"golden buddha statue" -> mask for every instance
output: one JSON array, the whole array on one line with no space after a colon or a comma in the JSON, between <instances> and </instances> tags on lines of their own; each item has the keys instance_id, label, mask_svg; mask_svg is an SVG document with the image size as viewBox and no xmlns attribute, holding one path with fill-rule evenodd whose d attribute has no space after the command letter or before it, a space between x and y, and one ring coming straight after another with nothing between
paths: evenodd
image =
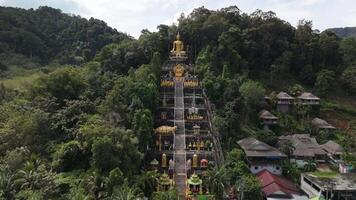
<instances>
[{"instance_id":1,"label":"golden buddha statue","mask_svg":"<svg viewBox=\"0 0 356 200\"><path fill-rule=\"evenodd\" d=\"M180 36L179 31L176 37L176 41L173 42L173 47L171 51L171 53L175 55L176 56L183 56L187 53L184 50L184 45L182 41L180 40Z\"/></svg>"}]
</instances>

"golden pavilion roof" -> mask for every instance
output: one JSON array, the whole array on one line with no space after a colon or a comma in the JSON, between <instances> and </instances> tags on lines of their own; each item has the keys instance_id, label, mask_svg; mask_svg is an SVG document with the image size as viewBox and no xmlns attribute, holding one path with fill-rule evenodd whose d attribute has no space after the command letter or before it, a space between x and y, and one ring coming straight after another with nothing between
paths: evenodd
<instances>
[{"instance_id":1,"label":"golden pavilion roof","mask_svg":"<svg viewBox=\"0 0 356 200\"><path fill-rule=\"evenodd\" d=\"M188 178L188 184L191 185L195 185L195 186L203 184L202 183L202 179L200 179L198 175L194 173L190 178L189 180Z\"/></svg>"},{"instance_id":2,"label":"golden pavilion roof","mask_svg":"<svg viewBox=\"0 0 356 200\"><path fill-rule=\"evenodd\" d=\"M170 126L162 125L164 126L160 126L155 129L154 130L155 133L158 134L172 134L177 130L177 126Z\"/></svg>"}]
</instances>

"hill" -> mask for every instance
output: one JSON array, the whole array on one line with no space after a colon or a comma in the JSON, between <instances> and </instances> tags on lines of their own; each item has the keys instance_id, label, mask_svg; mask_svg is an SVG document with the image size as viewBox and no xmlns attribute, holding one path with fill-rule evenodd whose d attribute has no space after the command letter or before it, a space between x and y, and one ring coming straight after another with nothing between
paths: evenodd
<instances>
[{"instance_id":1,"label":"hill","mask_svg":"<svg viewBox=\"0 0 356 200\"><path fill-rule=\"evenodd\" d=\"M0 7L0 55L2 64L16 64L19 59L24 60L27 58L26 62L31 62L44 64L56 61L61 64L78 64L92 59L96 52L109 43L121 41L125 39L131 39L128 35L121 33L114 29L108 26L105 22L92 18L88 20L79 16L66 14L60 10L44 6L35 10L31 9L27 10L18 8L4 7ZM15 57L16 59L10 59Z\"/></svg>"},{"instance_id":2,"label":"hill","mask_svg":"<svg viewBox=\"0 0 356 200\"><path fill-rule=\"evenodd\" d=\"M346 27L342 28L333 28L327 29L333 32L338 35L338 36L343 38L352 37L356 38L356 27Z\"/></svg>"}]
</instances>

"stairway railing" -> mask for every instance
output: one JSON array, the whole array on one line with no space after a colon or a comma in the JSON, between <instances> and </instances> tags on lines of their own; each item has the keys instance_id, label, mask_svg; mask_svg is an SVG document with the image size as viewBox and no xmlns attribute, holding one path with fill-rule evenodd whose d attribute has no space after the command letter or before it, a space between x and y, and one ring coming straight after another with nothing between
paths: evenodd
<instances>
[{"instance_id":1,"label":"stairway railing","mask_svg":"<svg viewBox=\"0 0 356 200\"><path fill-rule=\"evenodd\" d=\"M220 168L224 163L224 157L222 149L220 140L220 136L219 132L215 129L213 124L212 123L213 116L212 111L212 107L210 101L209 101L205 91L203 88L203 92L204 100L207 110L207 116L209 123L209 128L212 134L213 142L215 148L215 152L214 157L215 155L215 159L217 162L217 164Z\"/></svg>"}]
</instances>

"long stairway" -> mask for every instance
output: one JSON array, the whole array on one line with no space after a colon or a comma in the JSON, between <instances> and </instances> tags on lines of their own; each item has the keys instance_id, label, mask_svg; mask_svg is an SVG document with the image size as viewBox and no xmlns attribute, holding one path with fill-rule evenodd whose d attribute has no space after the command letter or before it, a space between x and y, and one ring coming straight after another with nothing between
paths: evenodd
<instances>
[{"instance_id":1,"label":"long stairway","mask_svg":"<svg viewBox=\"0 0 356 200\"><path fill-rule=\"evenodd\" d=\"M177 130L174 137L174 147L175 169L175 174L174 178L175 184L177 188L179 196L185 198L186 184L187 175L186 172L186 166L185 133L184 110L184 101L183 86L183 82L182 78L175 80L175 92L174 115L174 122L176 127L177 125Z\"/></svg>"},{"instance_id":2,"label":"long stairway","mask_svg":"<svg viewBox=\"0 0 356 200\"><path fill-rule=\"evenodd\" d=\"M213 128L211 120L212 116L211 106L207 97L201 87L201 84L198 78L194 73L194 65L190 64L188 58L188 52L183 51L183 43L180 39L179 33L177 36L177 40L173 42L173 49L170 53L169 58L163 65L160 86L160 106L155 115L155 131L156 149L155 158L149 163L153 166L157 166L158 171L161 173L158 188L158 192L165 191L174 186L178 193L179 200L189 199L214 199L214 195L211 195L203 182L204 172L208 169L208 165L222 166L223 160L223 156L220 145L218 132ZM167 170L169 175L167 176Z\"/></svg>"}]
</instances>

